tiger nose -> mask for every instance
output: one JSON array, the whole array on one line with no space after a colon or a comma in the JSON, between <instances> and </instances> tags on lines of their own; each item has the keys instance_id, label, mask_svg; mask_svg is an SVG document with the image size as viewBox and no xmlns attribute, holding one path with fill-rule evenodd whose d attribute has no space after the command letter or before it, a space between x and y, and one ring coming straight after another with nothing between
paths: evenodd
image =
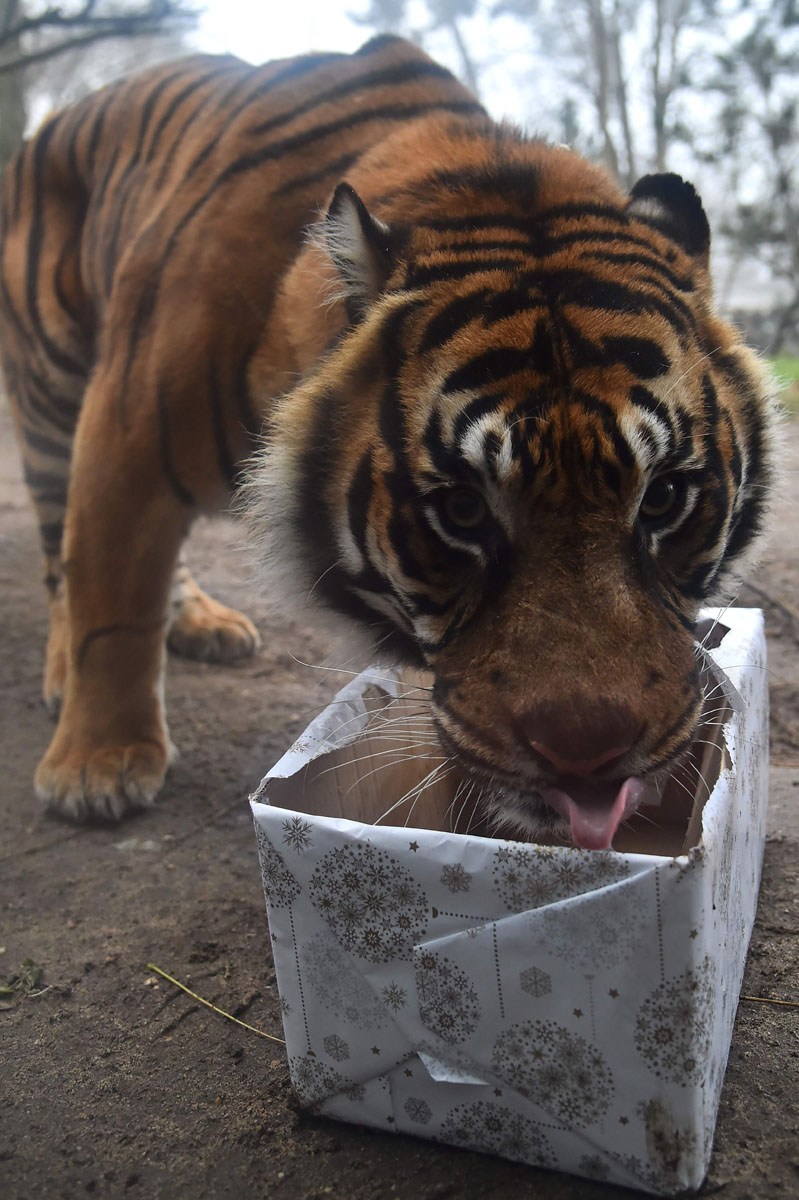
<instances>
[{"instance_id":1,"label":"tiger nose","mask_svg":"<svg viewBox=\"0 0 799 1200\"><path fill-rule=\"evenodd\" d=\"M612 766L628 752L638 736L638 725L632 713L624 707L609 701L593 700L589 702L565 704L542 704L525 712L517 722L525 743L562 774L589 775Z\"/></svg>"}]
</instances>

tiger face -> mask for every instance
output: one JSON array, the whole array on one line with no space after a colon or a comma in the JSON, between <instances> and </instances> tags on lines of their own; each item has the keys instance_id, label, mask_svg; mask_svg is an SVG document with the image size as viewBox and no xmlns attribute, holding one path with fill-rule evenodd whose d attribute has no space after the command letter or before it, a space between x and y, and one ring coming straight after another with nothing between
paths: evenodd
<instances>
[{"instance_id":1,"label":"tiger face","mask_svg":"<svg viewBox=\"0 0 799 1200\"><path fill-rule=\"evenodd\" d=\"M416 180L371 211L353 188L339 187L320 234L296 268L295 286L317 276L343 284L339 323L327 313L327 352L277 411L267 447L253 470L249 491L255 537L272 567L295 557L288 574L370 636L376 654L426 667L433 673L433 716L443 749L482 784L496 811L532 837L560 832L584 848L608 848L620 824L681 759L696 732L704 703L694 626L701 604L723 595L761 527L771 469L772 403L768 383L756 360L712 311L708 273L709 230L694 188L674 176L646 177L628 198L574 155L531 143L524 185L524 145L517 142L504 189L501 168L440 172L423 188Z\"/></svg>"}]
</instances>

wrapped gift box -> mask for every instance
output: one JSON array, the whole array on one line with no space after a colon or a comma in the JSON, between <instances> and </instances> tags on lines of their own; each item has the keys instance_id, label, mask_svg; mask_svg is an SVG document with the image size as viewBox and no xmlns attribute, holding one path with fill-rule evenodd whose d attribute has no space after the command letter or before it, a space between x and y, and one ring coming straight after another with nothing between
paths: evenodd
<instances>
[{"instance_id":1,"label":"wrapped gift box","mask_svg":"<svg viewBox=\"0 0 799 1200\"><path fill-rule=\"evenodd\" d=\"M252 803L292 1080L303 1103L330 1117L414 1135L663 1194L699 1187L706 1172L760 880L767 793L767 694L762 616L756 610L726 610L710 653L718 679L718 712L697 740L693 767L665 790L660 806L643 809L606 852L535 845L469 832L476 816L466 782L455 778L430 738L422 684L381 671L363 673L341 692L264 779Z\"/></svg>"}]
</instances>

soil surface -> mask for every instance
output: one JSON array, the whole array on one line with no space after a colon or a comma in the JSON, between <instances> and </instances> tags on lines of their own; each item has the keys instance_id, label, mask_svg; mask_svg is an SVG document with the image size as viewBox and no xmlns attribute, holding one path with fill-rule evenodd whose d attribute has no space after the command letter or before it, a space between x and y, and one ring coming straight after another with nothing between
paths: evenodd
<instances>
[{"instance_id":1,"label":"soil surface","mask_svg":"<svg viewBox=\"0 0 799 1200\"><path fill-rule=\"evenodd\" d=\"M22 484L7 411L0 405L0 981L0 1192L5 1199L95 1196L156 1197L341 1197L347 1200L526 1197L542 1200L609 1200L639 1194L389 1134L382 1134L302 1114L294 1103L282 1048L214 1015L147 969L152 961L222 1007L265 1032L282 1033L247 795L344 677L300 665L335 660L335 652L310 630L269 617L264 602L249 594L235 529L225 520L203 524L193 535L189 561L198 578L217 598L246 610L260 626L264 645L256 659L237 667L215 667L172 658L167 682L171 732L182 753L154 810L116 827L74 828L43 815L32 793L31 777L53 729L39 698L46 615L35 527ZM772 546L739 603L764 606L769 633L773 708L771 812L760 906L744 984L746 995L799 1001L798 875L799 821L799 423L784 428L792 459L784 478ZM740 1003L707 1192L731 1200L799 1196L799 1008Z\"/></svg>"}]
</instances>

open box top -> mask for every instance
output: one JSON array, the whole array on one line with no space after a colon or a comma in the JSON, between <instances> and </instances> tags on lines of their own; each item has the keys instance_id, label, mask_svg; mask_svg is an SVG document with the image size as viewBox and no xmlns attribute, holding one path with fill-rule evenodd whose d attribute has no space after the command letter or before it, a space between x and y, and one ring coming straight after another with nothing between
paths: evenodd
<instances>
[{"instance_id":1,"label":"open box top","mask_svg":"<svg viewBox=\"0 0 799 1200\"><path fill-rule=\"evenodd\" d=\"M480 810L478 787L443 755L428 714L431 677L419 672L369 670L345 687L268 775L269 803L316 816L376 824L527 841L517 830L489 821ZM706 684L719 695L711 720L702 725L683 763L666 784L660 797L653 793L619 829L612 846L618 852L670 856L685 854L702 840L702 813L722 770L730 766L724 728L740 698L718 659L736 658L722 650L731 630L717 619L705 619L697 629L706 651ZM306 759L299 775L296 769L298 753Z\"/></svg>"}]
</instances>

